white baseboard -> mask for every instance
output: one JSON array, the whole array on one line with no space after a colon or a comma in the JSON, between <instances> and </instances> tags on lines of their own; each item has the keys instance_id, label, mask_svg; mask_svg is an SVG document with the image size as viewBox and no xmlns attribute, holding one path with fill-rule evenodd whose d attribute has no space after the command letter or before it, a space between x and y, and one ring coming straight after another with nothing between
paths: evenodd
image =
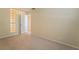
<instances>
[{"instance_id":1,"label":"white baseboard","mask_svg":"<svg viewBox=\"0 0 79 59\"><path fill-rule=\"evenodd\" d=\"M8 34L0 36L0 39L13 36L18 35L17 33L10 33L12 34Z\"/></svg>"},{"instance_id":2,"label":"white baseboard","mask_svg":"<svg viewBox=\"0 0 79 59\"><path fill-rule=\"evenodd\" d=\"M77 49L79 49L79 47L74 45L72 45L68 43L63 42L58 40L52 40L46 37L40 36L39 36L32 34L32 36L33 36L44 39L55 42L61 44L71 47Z\"/></svg>"}]
</instances>

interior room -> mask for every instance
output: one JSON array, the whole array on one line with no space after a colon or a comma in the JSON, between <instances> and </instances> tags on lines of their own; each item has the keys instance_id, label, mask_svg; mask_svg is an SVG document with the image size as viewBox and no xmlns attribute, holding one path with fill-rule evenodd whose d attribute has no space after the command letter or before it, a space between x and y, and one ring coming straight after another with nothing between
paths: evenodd
<instances>
[{"instance_id":1,"label":"interior room","mask_svg":"<svg viewBox=\"0 0 79 59\"><path fill-rule=\"evenodd\" d=\"M0 50L78 50L79 48L79 27L78 29L79 25L79 9L77 8L0 8Z\"/></svg>"}]
</instances>

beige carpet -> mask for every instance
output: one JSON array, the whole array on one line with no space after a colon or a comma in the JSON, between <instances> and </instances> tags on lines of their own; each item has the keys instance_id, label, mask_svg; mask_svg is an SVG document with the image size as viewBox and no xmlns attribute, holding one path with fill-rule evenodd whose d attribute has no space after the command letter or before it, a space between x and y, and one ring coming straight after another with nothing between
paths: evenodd
<instances>
[{"instance_id":1,"label":"beige carpet","mask_svg":"<svg viewBox=\"0 0 79 59\"><path fill-rule=\"evenodd\" d=\"M0 49L3 50L72 50L76 48L74 48L63 45L53 42L46 40L35 37L32 36L27 34L21 34L23 35L19 35L15 36L2 39L0 39Z\"/></svg>"}]
</instances>

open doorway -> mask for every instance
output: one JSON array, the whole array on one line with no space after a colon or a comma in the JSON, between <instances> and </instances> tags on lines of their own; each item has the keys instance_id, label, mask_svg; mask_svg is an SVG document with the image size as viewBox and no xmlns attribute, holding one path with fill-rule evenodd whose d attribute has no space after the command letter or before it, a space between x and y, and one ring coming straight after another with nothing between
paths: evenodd
<instances>
[{"instance_id":1,"label":"open doorway","mask_svg":"<svg viewBox=\"0 0 79 59\"><path fill-rule=\"evenodd\" d=\"M21 15L21 33L23 33L27 32L28 34L28 15Z\"/></svg>"},{"instance_id":2,"label":"open doorway","mask_svg":"<svg viewBox=\"0 0 79 59\"><path fill-rule=\"evenodd\" d=\"M31 34L31 17L32 16L23 14L21 15L20 16L20 23L19 30L20 34L27 33Z\"/></svg>"}]
</instances>

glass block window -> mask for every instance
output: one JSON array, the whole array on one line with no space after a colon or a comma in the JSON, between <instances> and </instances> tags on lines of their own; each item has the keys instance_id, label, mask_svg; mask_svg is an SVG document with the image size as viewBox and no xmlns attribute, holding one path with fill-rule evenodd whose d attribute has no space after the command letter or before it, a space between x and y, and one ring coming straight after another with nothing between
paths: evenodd
<instances>
[{"instance_id":1,"label":"glass block window","mask_svg":"<svg viewBox=\"0 0 79 59\"><path fill-rule=\"evenodd\" d=\"M10 9L10 32L16 32L16 15L17 11L14 9Z\"/></svg>"}]
</instances>

